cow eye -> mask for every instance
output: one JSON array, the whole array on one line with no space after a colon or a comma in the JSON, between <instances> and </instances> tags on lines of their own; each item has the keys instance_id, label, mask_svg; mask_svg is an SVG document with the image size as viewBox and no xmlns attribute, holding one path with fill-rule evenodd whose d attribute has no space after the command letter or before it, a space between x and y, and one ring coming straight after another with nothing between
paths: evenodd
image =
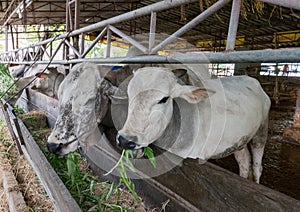
<instances>
[{"instance_id":1,"label":"cow eye","mask_svg":"<svg viewBox=\"0 0 300 212\"><path fill-rule=\"evenodd\" d=\"M161 104L166 103L169 98L170 97L165 97L161 99L158 103L159 104Z\"/></svg>"}]
</instances>

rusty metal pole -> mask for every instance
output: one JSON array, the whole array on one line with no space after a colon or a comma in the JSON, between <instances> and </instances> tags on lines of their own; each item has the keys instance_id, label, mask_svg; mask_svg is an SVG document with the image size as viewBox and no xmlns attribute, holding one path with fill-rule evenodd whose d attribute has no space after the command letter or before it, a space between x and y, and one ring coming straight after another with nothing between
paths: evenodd
<instances>
[{"instance_id":1,"label":"rusty metal pole","mask_svg":"<svg viewBox=\"0 0 300 212\"><path fill-rule=\"evenodd\" d=\"M241 0L233 0L232 5L231 15L230 20L229 29L227 39L226 47L226 51L233 51L235 47L236 36L238 27L240 13L241 5Z\"/></svg>"}]
</instances>

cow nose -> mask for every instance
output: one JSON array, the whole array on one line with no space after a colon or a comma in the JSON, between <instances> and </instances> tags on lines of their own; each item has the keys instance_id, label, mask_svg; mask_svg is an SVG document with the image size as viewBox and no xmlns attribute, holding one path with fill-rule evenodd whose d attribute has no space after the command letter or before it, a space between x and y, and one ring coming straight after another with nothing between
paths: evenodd
<instances>
[{"instance_id":1,"label":"cow nose","mask_svg":"<svg viewBox=\"0 0 300 212\"><path fill-rule=\"evenodd\" d=\"M134 149L136 146L137 137L135 136L128 136L122 135L118 133L117 136L116 141L118 146L122 148L123 149Z\"/></svg>"},{"instance_id":2,"label":"cow nose","mask_svg":"<svg viewBox=\"0 0 300 212\"><path fill-rule=\"evenodd\" d=\"M48 150L52 153L57 154L59 153L63 144L62 143L56 144L58 143L48 143L47 146Z\"/></svg>"}]
</instances>

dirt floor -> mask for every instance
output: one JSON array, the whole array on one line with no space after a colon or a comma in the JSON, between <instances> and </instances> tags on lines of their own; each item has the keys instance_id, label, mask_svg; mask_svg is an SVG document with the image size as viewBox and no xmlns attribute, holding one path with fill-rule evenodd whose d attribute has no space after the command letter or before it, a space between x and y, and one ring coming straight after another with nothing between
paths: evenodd
<instances>
[{"instance_id":1,"label":"dirt floor","mask_svg":"<svg viewBox=\"0 0 300 212\"><path fill-rule=\"evenodd\" d=\"M11 170L13 173L18 183L18 189L22 194L29 211L42 212L48 212L55 211L52 203L50 199L47 195L36 175L29 163L24 157L23 155L19 155L15 146L9 134L7 127L2 127L0 131L1 139L0 146L0 166L2 170ZM0 211L5 212L9 211L8 205L6 199L6 193L3 188L3 186L1 183L0 190Z\"/></svg>"}]
</instances>

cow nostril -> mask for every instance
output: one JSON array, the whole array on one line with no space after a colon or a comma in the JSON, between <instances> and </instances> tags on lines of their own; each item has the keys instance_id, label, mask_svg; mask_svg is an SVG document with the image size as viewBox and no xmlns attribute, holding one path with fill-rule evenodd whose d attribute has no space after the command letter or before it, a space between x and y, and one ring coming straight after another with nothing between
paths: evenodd
<instances>
[{"instance_id":1,"label":"cow nostril","mask_svg":"<svg viewBox=\"0 0 300 212\"><path fill-rule=\"evenodd\" d=\"M117 137L116 141L118 146L124 149L134 149L136 147L136 143L134 142L138 139L137 138L136 136L124 136L120 134L118 134Z\"/></svg>"},{"instance_id":2,"label":"cow nostril","mask_svg":"<svg viewBox=\"0 0 300 212\"><path fill-rule=\"evenodd\" d=\"M127 141L128 140L124 139L126 138L121 135L119 134L118 133L116 141L118 146L122 147L120 148L125 148L123 147L124 145Z\"/></svg>"},{"instance_id":3,"label":"cow nostril","mask_svg":"<svg viewBox=\"0 0 300 212\"><path fill-rule=\"evenodd\" d=\"M127 147L128 145L128 149L134 149L136 147L136 143L132 142L128 142Z\"/></svg>"},{"instance_id":4,"label":"cow nostril","mask_svg":"<svg viewBox=\"0 0 300 212\"><path fill-rule=\"evenodd\" d=\"M61 145L60 144L52 143L48 143L47 146L48 150L52 153L56 153L61 149Z\"/></svg>"}]
</instances>

